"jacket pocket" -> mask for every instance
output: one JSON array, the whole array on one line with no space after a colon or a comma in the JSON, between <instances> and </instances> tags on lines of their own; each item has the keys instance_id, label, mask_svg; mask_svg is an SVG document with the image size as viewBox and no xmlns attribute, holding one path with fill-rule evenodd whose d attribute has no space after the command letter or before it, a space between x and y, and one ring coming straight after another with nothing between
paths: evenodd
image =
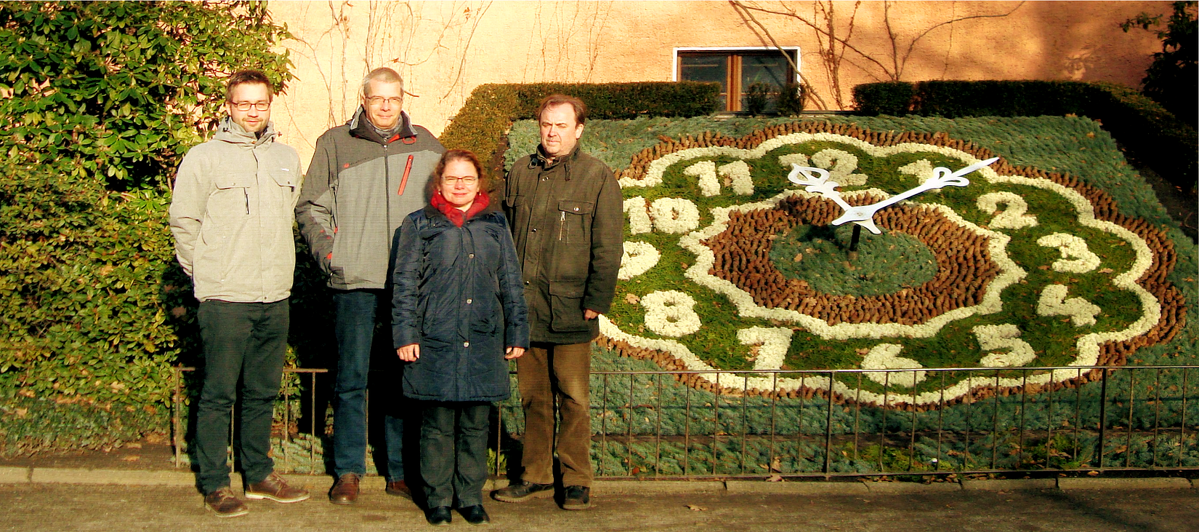
<instances>
[{"instance_id":1,"label":"jacket pocket","mask_svg":"<svg viewBox=\"0 0 1199 532\"><path fill-rule=\"evenodd\" d=\"M250 189L256 182L256 176L252 174L221 174L214 179L215 191L210 195L206 209L209 216L219 223L223 219L239 219L250 214Z\"/></svg>"},{"instance_id":2,"label":"jacket pocket","mask_svg":"<svg viewBox=\"0 0 1199 532\"><path fill-rule=\"evenodd\" d=\"M294 173L284 168L270 169L269 175L278 187L284 213L294 209L298 195L296 194L297 186L296 182L297 176L291 175Z\"/></svg>"},{"instance_id":3,"label":"jacket pocket","mask_svg":"<svg viewBox=\"0 0 1199 532\"><path fill-rule=\"evenodd\" d=\"M594 203L568 200L560 200L558 204L559 216L559 225L557 239L565 244L582 244L590 242L590 228Z\"/></svg>"},{"instance_id":4,"label":"jacket pocket","mask_svg":"<svg viewBox=\"0 0 1199 532\"><path fill-rule=\"evenodd\" d=\"M550 282L550 298L551 314L550 329L555 332L572 332L587 331L589 326L585 318L582 303L584 288L580 281Z\"/></svg>"}]
</instances>

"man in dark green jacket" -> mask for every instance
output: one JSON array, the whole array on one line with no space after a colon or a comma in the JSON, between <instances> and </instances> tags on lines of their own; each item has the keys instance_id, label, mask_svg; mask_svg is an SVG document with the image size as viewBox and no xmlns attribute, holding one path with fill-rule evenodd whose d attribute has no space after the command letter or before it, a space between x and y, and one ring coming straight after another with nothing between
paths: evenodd
<instances>
[{"instance_id":1,"label":"man in dark green jacket","mask_svg":"<svg viewBox=\"0 0 1199 532\"><path fill-rule=\"evenodd\" d=\"M598 316L609 311L623 251L623 215L621 190L612 172L603 162L577 149L587 115L583 102L573 97L554 95L543 100L538 112L541 142L536 153L519 159L510 170L505 190L505 212L510 221L522 273L528 311L531 347L517 362L519 386L526 423L523 450L521 481L492 494L498 501L515 502L553 495L553 472L555 397L561 419L555 448L561 465L564 509L578 510L590 507L589 490L593 475L589 454L591 437L589 403L590 342L599 334Z\"/></svg>"},{"instance_id":2,"label":"man in dark green jacket","mask_svg":"<svg viewBox=\"0 0 1199 532\"><path fill-rule=\"evenodd\" d=\"M318 138L296 208L296 219L312 254L328 277L333 293L338 354L334 388L333 468L338 480L328 495L334 504L352 504L358 499L360 478L365 474L366 424L365 400L376 316L390 325L390 294L386 292L393 240L405 217L427 204L426 185L444 149L431 132L413 123L401 107L404 92L402 78L391 68L377 68L365 77L362 88L362 105L348 124L332 128ZM404 478L402 451L403 420L398 411L398 391L394 397L381 397L377 404L385 409L384 432L387 460L387 494L412 498Z\"/></svg>"}]
</instances>

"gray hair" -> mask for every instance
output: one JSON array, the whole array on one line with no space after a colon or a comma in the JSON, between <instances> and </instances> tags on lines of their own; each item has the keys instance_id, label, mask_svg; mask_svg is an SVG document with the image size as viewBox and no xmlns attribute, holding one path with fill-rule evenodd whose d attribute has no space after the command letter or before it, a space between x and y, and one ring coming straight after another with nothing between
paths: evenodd
<instances>
[{"instance_id":1,"label":"gray hair","mask_svg":"<svg viewBox=\"0 0 1199 532\"><path fill-rule=\"evenodd\" d=\"M399 83L401 95L403 92L403 78L394 70L387 67L381 67L373 70L363 78L360 93L362 97L369 97L368 90L370 82L375 81L386 83Z\"/></svg>"}]
</instances>

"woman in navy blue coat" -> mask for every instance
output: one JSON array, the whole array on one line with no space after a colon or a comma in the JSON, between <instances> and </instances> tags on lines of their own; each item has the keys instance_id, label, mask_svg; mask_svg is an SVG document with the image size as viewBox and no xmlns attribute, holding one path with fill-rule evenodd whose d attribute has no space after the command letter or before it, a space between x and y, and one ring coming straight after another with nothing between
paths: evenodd
<instances>
[{"instance_id":1,"label":"woman in navy blue coat","mask_svg":"<svg viewBox=\"0 0 1199 532\"><path fill-rule=\"evenodd\" d=\"M487 475L487 447L490 403L509 398L508 360L520 357L528 346L528 324L520 268L505 216L491 206L477 157L467 150L448 150L436 166L431 204L409 215L400 229L393 275L393 339L399 358L408 363L403 376L404 395L423 401L420 450L420 465L428 503L425 517L432 524L448 524L451 519L450 507L454 503L465 520L475 525L490 521L482 505L482 491Z\"/></svg>"}]
</instances>

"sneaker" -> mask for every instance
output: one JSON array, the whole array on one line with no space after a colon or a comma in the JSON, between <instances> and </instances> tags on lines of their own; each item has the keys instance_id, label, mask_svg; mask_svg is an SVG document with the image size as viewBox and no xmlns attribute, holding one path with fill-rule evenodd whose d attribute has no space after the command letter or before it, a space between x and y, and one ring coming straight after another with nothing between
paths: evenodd
<instances>
[{"instance_id":1,"label":"sneaker","mask_svg":"<svg viewBox=\"0 0 1199 532\"><path fill-rule=\"evenodd\" d=\"M452 520L452 515L448 506L439 506L437 507L431 508L426 511L426 517L427 521L430 525L439 526L449 525Z\"/></svg>"},{"instance_id":2,"label":"sneaker","mask_svg":"<svg viewBox=\"0 0 1199 532\"><path fill-rule=\"evenodd\" d=\"M564 490L564 498L562 508L566 510L582 510L590 508L589 488L582 486L567 486Z\"/></svg>"},{"instance_id":3,"label":"sneaker","mask_svg":"<svg viewBox=\"0 0 1199 532\"><path fill-rule=\"evenodd\" d=\"M224 518L236 517L248 514L248 509L244 503L238 498L234 494L230 487L226 486L219 489L206 495L204 499L205 507L214 513L217 517Z\"/></svg>"},{"instance_id":4,"label":"sneaker","mask_svg":"<svg viewBox=\"0 0 1199 532\"><path fill-rule=\"evenodd\" d=\"M246 487L245 494L247 498L252 500L267 499L282 503L294 503L308 499L310 495L306 490L289 486L283 478L273 471L267 478L259 482L251 484Z\"/></svg>"},{"instance_id":5,"label":"sneaker","mask_svg":"<svg viewBox=\"0 0 1199 532\"><path fill-rule=\"evenodd\" d=\"M523 502L531 498L539 498L552 497L554 493L553 488L553 484L538 484L525 481L521 481L520 483L512 484L504 488L497 490L492 493L492 497L496 500L510 503Z\"/></svg>"},{"instance_id":6,"label":"sneaker","mask_svg":"<svg viewBox=\"0 0 1199 532\"><path fill-rule=\"evenodd\" d=\"M412 500L412 495L411 490L403 479L398 481L387 482L385 491L388 495L400 497L408 500Z\"/></svg>"},{"instance_id":7,"label":"sneaker","mask_svg":"<svg viewBox=\"0 0 1199 532\"><path fill-rule=\"evenodd\" d=\"M339 477L329 493L329 498L331 503L341 505L346 505L355 503L359 494L360 476L354 473L345 473Z\"/></svg>"},{"instance_id":8,"label":"sneaker","mask_svg":"<svg viewBox=\"0 0 1199 532\"><path fill-rule=\"evenodd\" d=\"M482 505L475 505L461 508L458 511L466 521L468 523L472 525L482 525L490 522L489 516Z\"/></svg>"}]
</instances>

